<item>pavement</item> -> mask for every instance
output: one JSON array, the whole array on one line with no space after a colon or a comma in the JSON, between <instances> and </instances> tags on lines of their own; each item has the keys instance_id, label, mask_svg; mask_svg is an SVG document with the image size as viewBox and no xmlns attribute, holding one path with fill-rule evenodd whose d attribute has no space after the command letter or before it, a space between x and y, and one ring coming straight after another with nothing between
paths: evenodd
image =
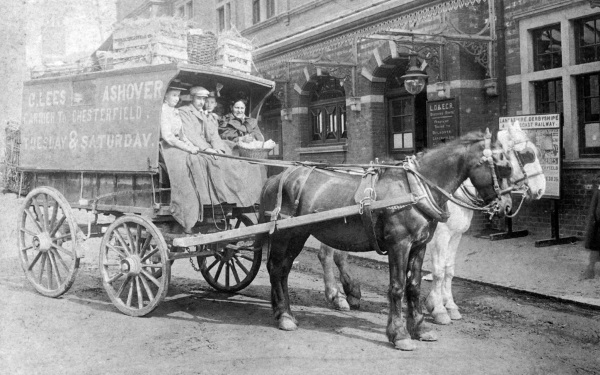
<instances>
[{"instance_id":1,"label":"pavement","mask_svg":"<svg viewBox=\"0 0 600 375\"><path fill-rule=\"evenodd\" d=\"M596 263L596 278L582 281L582 274L588 262L589 250L584 249L583 240L570 244L541 247L535 247L535 241L547 239L546 236L529 235L525 237L491 241L487 238L466 234L462 238L456 258L455 277L466 280L546 297L595 309L600 309L600 264ZM367 253L350 253L351 256L365 258L378 262L387 263L387 257L379 255L375 252ZM424 271L431 271L431 255L426 253L423 267ZM321 245L312 236L305 246L317 248Z\"/></svg>"}]
</instances>

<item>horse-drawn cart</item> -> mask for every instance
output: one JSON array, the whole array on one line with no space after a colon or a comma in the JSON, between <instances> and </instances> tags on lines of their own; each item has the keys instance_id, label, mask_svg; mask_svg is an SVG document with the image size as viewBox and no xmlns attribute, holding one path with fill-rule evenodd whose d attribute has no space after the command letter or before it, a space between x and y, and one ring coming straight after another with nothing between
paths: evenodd
<instances>
[{"instance_id":1,"label":"horse-drawn cart","mask_svg":"<svg viewBox=\"0 0 600 375\"><path fill-rule=\"evenodd\" d=\"M24 89L19 172L30 181L30 190L21 209L18 225L18 246L22 266L29 281L40 294L56 297L68 291L74 281L83 253L81 245L90 237L101 237L99 267L103 285L114 305L126 315L141 316L150 313L167 294L173 260L197 257L199 269L206 281L217 290L232 292L246 288L255 277L261 264L262 248L254 244L255 235L279 228L301 225L358 214L358 206L255 225L251 217L257 207L204 206L204 220L196 225L197 236L186 237L171 215L169 176L160 159L160 118L163 99L169 85L214 87L222 84L221 96L232 96L243 90L248 97L251 116L256 118L264 101L275 89L272 81L215 67L170 64L27 81ZM85 223L78 223L72 209L86 210L93 219ZM411 203L412 197L406 196L384 205ZM101 220L104 215L116 218L111 224ZM374 209L385 204L374 202Z\"/></svg>"}]
</instances>

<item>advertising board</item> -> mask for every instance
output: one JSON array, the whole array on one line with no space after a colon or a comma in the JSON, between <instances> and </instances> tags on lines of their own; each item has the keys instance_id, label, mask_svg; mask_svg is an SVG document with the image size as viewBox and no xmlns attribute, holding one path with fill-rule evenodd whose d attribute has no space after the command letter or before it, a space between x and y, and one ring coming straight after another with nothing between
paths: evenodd
<instances>
[{"instance_id":1,"label":"advertising board","mask_svg":"<svg viewBox=\"0 0 600 375\"><path fill-rule=\"evenodd\" d=\"M158 167L158 157L160 133L160 117L164 94L171 79L176 74L176 70L159 69L138 70L135 74L113 73L91 74L27 82L24 87L22 123L21 127L20 168L24 170L101 171L131 172L148 171Z\"/></svg>"},{"instance_id":2,"label":"advertising board","mask_svg":"<svg viewBox=\"0 0 600 375\"><path fill-rule=\"evenodd\" d=\"M527 133L530 141L534 143L539 152L539 160L546 178L546 190L543 198L560 199L562 147L561 118L561 114L538 114L536 115L525 115L499 118L499 127L501 130L506 128L508 124L518 121L522 130Z\"/></svg>"}]
</instances>

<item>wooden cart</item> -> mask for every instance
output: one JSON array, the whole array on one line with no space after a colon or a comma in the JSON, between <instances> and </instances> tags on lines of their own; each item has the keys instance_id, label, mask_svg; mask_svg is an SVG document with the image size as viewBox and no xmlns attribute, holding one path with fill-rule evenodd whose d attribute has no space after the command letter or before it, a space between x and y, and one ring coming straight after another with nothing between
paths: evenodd
<instances>
[{"instance_id":1,"label":"wooden cart","mask_svg":"<svg viewBox=\"0 0 600 375\"><path fill-rule=\"evenodd\" d=\"M22 267L30 283L43 295L57 297L68 291L75 279L83 255L82 244L90 237L102 237L99 256L99 268L103 285L114 305L126 315L141 316L152 312L167 294L173 260L184 258L197 258L199 271L210 285L219 291L236 292L248 286L257 274L261 264L262 250L254 241L255 235L273 230L274 225L284 228L358 214L358 207L350 207L257 225L251 218L257 207L226 206L205 207L205 220L197 224L198 235L186 238L171 215L168 174L159 161L160 115L164 95L169 85L188 87L199 85L210 88L222 83L221 95L226 98L242 91L248 96L251 117L257 117L265 100L274 91L274 82L257 77L216 67L170 64L34 80L25 83L21 132L19 172L29 179L31 186L21 210L18 225L18 246ZM88 210L94 219L86 223L78 223L72 209ZM393 201L374 203L373 209L412 202L412 197L404 197ZM115 220L104 224L97 218L106 216Z\"/></svg>"}]
</instances>

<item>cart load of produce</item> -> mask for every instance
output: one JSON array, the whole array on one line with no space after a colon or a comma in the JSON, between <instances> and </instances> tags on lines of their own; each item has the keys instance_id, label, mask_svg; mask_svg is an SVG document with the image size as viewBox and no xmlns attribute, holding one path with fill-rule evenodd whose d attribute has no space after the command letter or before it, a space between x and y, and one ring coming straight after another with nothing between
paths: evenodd
<instances>
[{"instance_id":1,"label":"cart load of produce","mask_svg":"<svg viewBox=\"0 0 600 375\"><path fill-rule=\"evenodd\" d=\"M176 62L187 62L187 23L181 19L168 17L158 17L146 19L125 19L116 26L113 35L113 50L110 54L112 58L114 68L126 68L147 65L152 65Z\"/></svg>"}]
</instances>

